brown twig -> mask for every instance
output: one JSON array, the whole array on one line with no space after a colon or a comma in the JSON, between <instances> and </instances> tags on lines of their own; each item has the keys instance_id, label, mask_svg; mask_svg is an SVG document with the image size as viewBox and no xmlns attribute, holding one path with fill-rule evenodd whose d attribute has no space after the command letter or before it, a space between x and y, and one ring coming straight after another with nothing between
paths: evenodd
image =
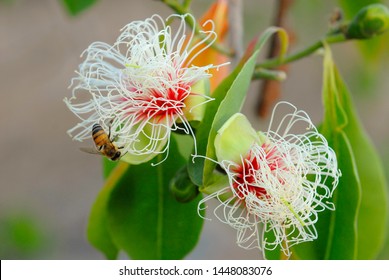
<instances>
[{"instance_id":1,"label":"brown twig","mask_svg":"<svg viewBox=\"0 0 389 280\"><path fill-rule=\"evenodd\" d=\"M264 80L262 86L260 90L260 98L257 107L257 112L259 116L263 118L267 116L270 108L276 100L278 100L281 94L281 86L279 81L273 80ZM284 28L289 34L293 33L286 27L286 17L287 13L293 2L293 0L278 0L277 9L273 25ZM280 48L280 43L277 37L275 35L272 39L268 55L267 56L268 59L275 57L279 54ZM282 71L287 72L287 66L283 65L275 69Z\"/></svg>"},{"instance_id":2,"label":"brown twig","mask_svg":"<svg viewBox=\"0 0 389 280\"><path fill-rule=\"evenodd\" d=\"M231 47L235 52L235 57L232 58L232 64L235 65L239 62L244 53L243 44L243 20L242 16L243 11L242 6L242 0L229 0L229 42Z\"/></svg>"}]
</instances>

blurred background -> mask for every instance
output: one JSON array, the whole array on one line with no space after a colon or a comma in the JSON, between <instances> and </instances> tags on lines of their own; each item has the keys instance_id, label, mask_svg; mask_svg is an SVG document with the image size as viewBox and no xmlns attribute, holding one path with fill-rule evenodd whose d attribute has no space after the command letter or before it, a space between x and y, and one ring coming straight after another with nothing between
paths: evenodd
<instances>
[{"instance_id":1,"label":"blurred background","mask_svg":"<svg viewBox=\"0 0 389 280\"><path fill-rule=\"evenodd\" d=\"M100 158L79 152L79 145L73 142L65 132L78 120L65 106L62 98L70 96L69 83L81 61L80 54L93 41L102 41L111 44L116 40L120 29L130 21L143 19L157 13L164 17L173 12L160 2L151 0L138 1L132 0L100 0L93 6L77 16L70 16L64 7L62 1L44 0L0 0L0 127L1 131L0 142L2 160L0 164L0 259L104 259L103 255L92 247L86 239L86 226L91 206L103 184ZM332 46L336 62L353 95L361 120L383 160L388 178L389 173L389 128L387 122L389 118L389 45L382 46L380 54L366 52L366 46L352 42ZM322 119L321 97L322 61L320 56L312 56L289 65L288 78L282 85L282 99L290 102L309 113L315 124ZM287 18L288 24L295 34L292 50L297 50L314 42L326 32L330 16L339 1L295 0ZM246 251L235 244L235 231L215 220L211 222L206 221L199 244L186 258L191 259L256 259L260 256L256 250ZM244 0L244 44L271 25L275 1ZM258 99L260 82L253 82L244 110L255 124L257 129L265 129L268 119L259 119L254 105ZM197 19L208 9L211 1L193 0L193 12ZM389 259L389 245L379 258ZM378 44L388 44L387 34L378 40Z\"/></svg>"}]
</instances>

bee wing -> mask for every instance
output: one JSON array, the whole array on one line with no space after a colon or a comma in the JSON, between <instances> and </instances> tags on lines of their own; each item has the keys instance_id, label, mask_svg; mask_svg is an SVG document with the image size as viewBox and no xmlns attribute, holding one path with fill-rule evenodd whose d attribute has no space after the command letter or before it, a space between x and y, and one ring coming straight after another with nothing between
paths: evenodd
<instances>
[{"instance_id":1,"label":"bee wing","mask_svg":"<svg viewBox=\"0 0 389 280\"><path fill-rule=\"evenodd\" d=\"M80 150L87 153L91 154L95 154L100 155L102 154L94 148L90 147L80 147Z\"/></svg>"}]
</instances>

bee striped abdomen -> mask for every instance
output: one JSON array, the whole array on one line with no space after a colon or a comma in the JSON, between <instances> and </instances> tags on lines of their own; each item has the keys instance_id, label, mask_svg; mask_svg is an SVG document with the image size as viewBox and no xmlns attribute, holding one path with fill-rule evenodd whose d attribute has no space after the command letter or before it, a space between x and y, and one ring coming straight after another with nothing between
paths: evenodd
<instances>
[{"instance_id":1,"label":"bee striped abdomen","mask_svg":"<svg viewBox=\"0 0 389 280\"><path fill-rule=\"evenodd\" d=\"M94 124L92 130L92 136L96 146L99 147L103 146L108 140L109 142L108 136L107 134L99 124Z\"/></svg>"}]
</instances>

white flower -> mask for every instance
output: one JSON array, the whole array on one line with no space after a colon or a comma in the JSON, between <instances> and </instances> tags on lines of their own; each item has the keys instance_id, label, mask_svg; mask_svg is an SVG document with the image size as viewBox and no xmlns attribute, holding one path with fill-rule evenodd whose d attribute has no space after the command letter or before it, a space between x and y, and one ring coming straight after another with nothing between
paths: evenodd
<instances>
[{"instance_id":1,"label":"white flower","mask_svg":"<svg viewBox=\"0 0 389 280\"><path fill-rule=\"evenodd\" d=\"M78 76L72 79L73 88L72 97L64 100L71 111L82 120L77 125L68 131L74 140L82 141L91 138L92 126L98 122L107 132L110 127L116 146L121 147L121 152L125 161L136 164L147 161L159 154L166 153L167 156L171 131L180 130L187 134L194 135L189 120L201 120L204 108L203 104L209 101L210 97L204 95L206 81L209 77L208 69L220 67L211 65L199 66L192 65L193 59L206 49L214 41L216 36L213 31L205 32L205 38L196 44L193 44L194 32L188 34L185 23L185 17L194 17L187 15L171 15L166 20L178 19L179 23L175 33L160 16L156 15L143 21L134 21L124 27L116 42L112 45L100 42L94 42L84 51L85 60L79 67ZM210 43L202 48L198 46L206 42Z\"/></svg>"},{"instance_id":2,"label":"white flower","mask_svg":"<svg viewBox=\"0 0 389 280\"><path fill-rule=\"evenodd\" d=\"M334 205L328 201L337 185L340 174L337 165L336 155L329 146L325 138L318 132L305 112L299 111L293 106L288 103L279 103L274 110L268 131L264 133L255 131L243 114L236 114L230 118L218 132L215 142L216 153L218 162L228 176L228 185L215 191L215 186L209 186L210 195L202 200L199 205L199 209L203 208L203 203L212 198L218 198L220 205L216 207L214 212L217 218L237 230L237 244L244 248L258 248L262 250L274 250L279 244L285 255L290 256L289 247L302 242L311 241L317 238L315 224L318 218L318 212L328 209L334 210ZM275 113L281 105L286 105L294 110L284 116L278 126L273 127ZM291 129L304 128L303 133L293 134ZM203 192L208 192L206 187Z\"/></svg>"}]
</instances>

